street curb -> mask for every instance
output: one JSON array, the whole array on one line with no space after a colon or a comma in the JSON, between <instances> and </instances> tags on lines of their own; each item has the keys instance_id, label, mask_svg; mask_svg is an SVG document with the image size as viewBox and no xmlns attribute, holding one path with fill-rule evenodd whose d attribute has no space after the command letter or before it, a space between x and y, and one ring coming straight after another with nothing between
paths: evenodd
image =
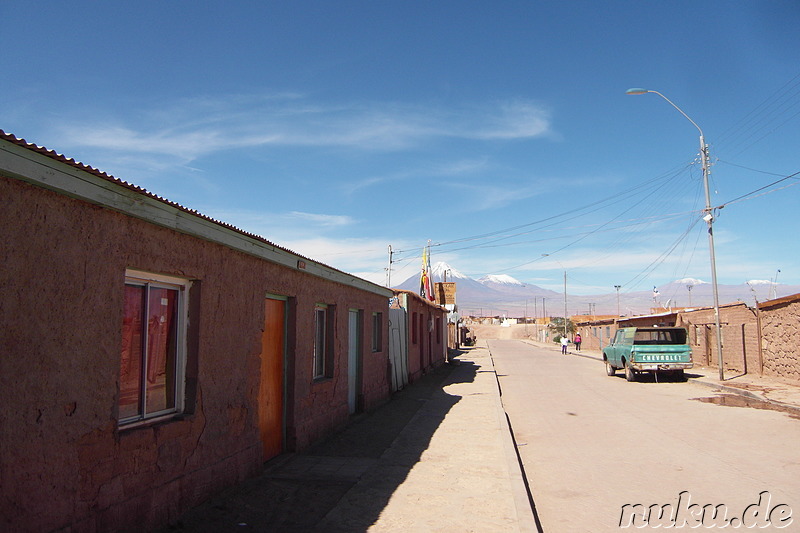
<instances>
[{"instance_id":1,"label":"street curb","mask_svg":"<svg viewBox=\"0 0 800 533\"><path fill-rule=\"evenodd\" d=\"M502 392L490 348L485 341L483 345L487 351L495 379L497 394L495 398L496 408L504 430L501 436L508 466L509 478L513 494L519 530L524 533L533 532L541 533L543 531L537 514L535 505L524 470L524 466L519 455L513 431L507 414L502 403Z\"/></svg>"},{"instance_id":2,"label":"street curb","mask_svg":"<svg viewBox=\"0 0 800 533\"><path fill-rule=\"evenodd\" d=\"M691 379L690 377L690 382L709 388L715 389L726 393L738 395L758 401L771 404L779 407L785 410L791 410L800 413L800 406L783 402L769 398L768 397L742 388L706 381Z\"/></svg>"}]
</instances>

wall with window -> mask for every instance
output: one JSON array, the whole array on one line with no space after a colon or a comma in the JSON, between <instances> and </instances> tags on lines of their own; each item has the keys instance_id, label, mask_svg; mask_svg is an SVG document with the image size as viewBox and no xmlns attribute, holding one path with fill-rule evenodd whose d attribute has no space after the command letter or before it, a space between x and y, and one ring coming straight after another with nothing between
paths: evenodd
<instances>
[{"instance_id":1,"label":"wall with window","mask_svg":"<svg viewBox=\"0 0 800 533\"><path fill-rule=\"evenodd\" d=\"M409 319L407 350L408 381L414 381L432 369L444 363L446 359L447 347L447 330L443 327L447 314L447 309L424 299L417 294L409 291L394 290L400 305L406 312Z\"/></svg>"},{"instance_id":2,"label":"wall with window","mask_svg":"<svg viewBox=\"0 0 800 533\"><path fill-rule=\"evenodd\" d=\"M4 301L0 308L0 400L4 406L0 426L2 495L0 513L8 530L111 530L137 524L147 528L163 524L218 490L253 474L262 464L262 449L257 422L261 340L266 293L288 296L285 450L304 448L343 424L348 419L347 362L347 308L363 309L365 318L386 311L388 292L363 290L258 258L224 245L40 187L0 171L0 225L5 233L0 278ZM385 335L378 352L364 342L362 392L364 405L373 405L388 398L390 391ZM320 308L325 309L325 349L322 373L315 355L316 327ZM191 217L166 208L157 215L170 222L177 216ZM139 193L124 188L131 205L137 205ZM230 232L231 239L247 239L239 233ZM100 186L123 189L111 182Z\"/></svg>"},{"instance_id":3,"label":"wall with window","mask_svg":"<svg viewBox=\"0 0 800 533\"><path fill-rule=\"evenodd\" d=\"M581 334L582 346L582 350L595 350L600 351L609 344L616 330L616 325L613 319L599 319L576 324L577 332Z\"/></svg>"}]
</instances>

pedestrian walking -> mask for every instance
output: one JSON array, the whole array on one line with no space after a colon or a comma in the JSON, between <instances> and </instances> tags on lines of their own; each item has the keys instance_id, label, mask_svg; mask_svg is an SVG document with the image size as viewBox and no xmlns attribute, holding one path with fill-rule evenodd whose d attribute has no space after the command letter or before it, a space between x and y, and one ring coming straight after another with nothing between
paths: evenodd
<instances>
[{"instance_id":1,"label":"pedestrian walking","mask_svg":"<svg viewBox=\"0 0 800 533\"><path fill-rule=\"evenodd\" d=\"M569 341L569 340L566 336L562 336L561 338L561 342L562 354L567 354L567 349Z\"/></svg>"},{"instance_id":2,"label":"pedestrian walking","mask_svg":"<svg viewBox=\"0 0 800 533\"><path fill-rule=\"evenodd\" d=\"M579 351L581 350L581 345L582 339L580 334L576 333L573 340L576 350Z\"/></svg>"}]
</instances>

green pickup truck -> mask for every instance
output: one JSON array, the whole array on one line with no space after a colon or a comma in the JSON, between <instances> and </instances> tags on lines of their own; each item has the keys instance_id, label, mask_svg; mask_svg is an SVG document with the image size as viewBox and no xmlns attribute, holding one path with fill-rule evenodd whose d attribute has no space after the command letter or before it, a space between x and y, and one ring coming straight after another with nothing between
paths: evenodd
<instances>
[{"instance_id":1,"label":"green pickup truck","mask_svg":"<svg viewBox=\"0 0 800 533\"><path fill-rule=\"evenodd\" d=\"M684 370L693 366L691 349L687 342L687 332L686 328L664 327L630 327L618 329L612 343L603 349L603 358L608 376L614 376L617 369L624 369L627 381L635 381L639 372L663 373L678 379L684 379Z\"/></svg>"}]
</instances>

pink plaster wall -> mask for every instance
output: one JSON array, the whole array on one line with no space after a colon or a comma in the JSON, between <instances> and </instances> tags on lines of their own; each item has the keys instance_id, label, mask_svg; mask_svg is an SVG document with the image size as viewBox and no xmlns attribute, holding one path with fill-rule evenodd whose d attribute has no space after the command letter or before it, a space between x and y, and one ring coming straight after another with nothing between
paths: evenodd
<instances>
[{"instance_id":1,"label":"pink plaster wall","mask_svg":"<svg viewBox=\"0 0 800 533\"><path fill-rule=\"evenodd\" d=\"M443 323L443 319L446 313L440 306L430 303L413 293L405 291L399 291L401 305L407 310L408 336L407 342L408 352L408 369L409 381L413 382L432 369L444 363L447 343L447 331ZM441 330L441 337L437 338L435 324L438 320ZM417 335L415 340L413 333L414 321L416 321ZM430 321L434 321L434 329L430 332L428 325Z\"/></svg>"},{"instance_id":2,"label":"pink plaster wall","mask_svg":"<svg viewBox=\"0 0 800 533\"><path fill-rule=\"evenodd\" d=\"M165 523L220 489L253 474L262 462L257 423L257 397L264 295L270 293L290 296L287 446L291 449L303 448L344 423L348 417L347 388L347 308L362 308L366 317L374 311L386 312L387 300L381 296L325 280L71 198L0 176L0 224L4 234L0 257L0 403L0 530L29 531L112 531L135 523L147 527ZM195 410L181 419L119 431L116 420L124 277L128 268L198 280L192 294L197 312L190 317L195 343L187 378L196 379ZM334 377L317 383L312 379L313 307L317 301L336 305ZM386 346L380 354L364 353L363 404L374 405L390 395Z\"/></svg>"}]
</instances>

